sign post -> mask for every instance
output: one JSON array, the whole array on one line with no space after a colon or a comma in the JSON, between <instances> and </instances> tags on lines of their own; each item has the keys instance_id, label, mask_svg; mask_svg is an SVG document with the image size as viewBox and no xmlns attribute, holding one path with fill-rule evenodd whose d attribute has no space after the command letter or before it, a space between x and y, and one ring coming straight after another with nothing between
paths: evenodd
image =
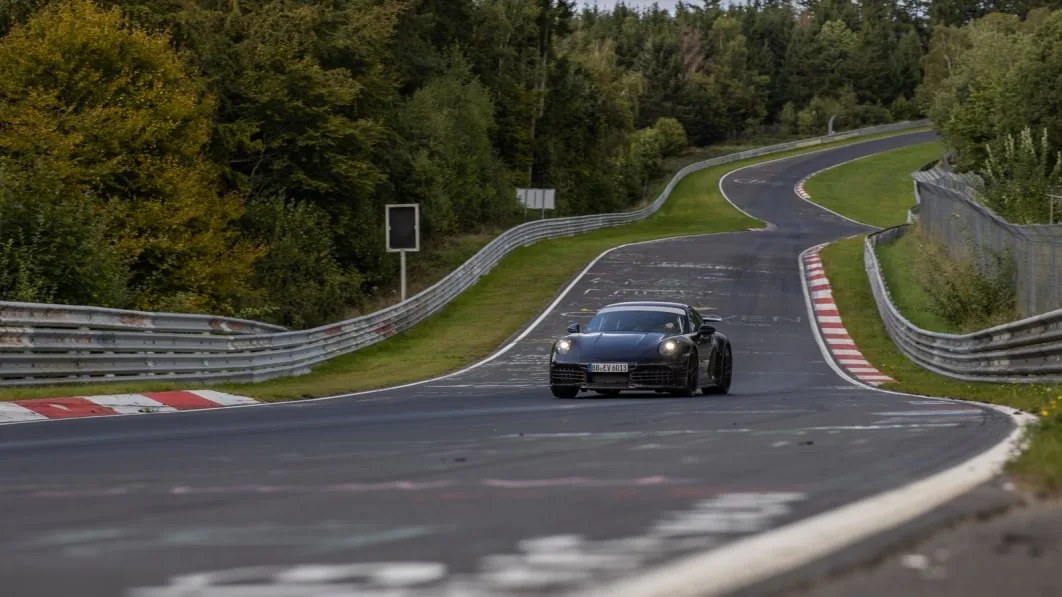
<instances>
[{"instance_id":1,"label":"sign post","mask_svg":"<svg viewBox=\"0 0 1062 597\"><path fill-rule=\"evenodd\" d=\"M405 302L407 294L406 253L419 251L420 232L419 221L419 204L386 204L386 252L400 252L401 301Z\"/></svg>"},{"instance_id":2,"label":"sign post","mask_svg":"<svg viewBox=\"0 0 1062 597\"><path fill-rule=\"evenodd\" d=\"M525 207L525 215L528 209L540 209L540 219L544 219L544 214L545 210L555 210L555 189L526 188L517 188L516 193L518 202Z\"/></svg>"}]
</instances>

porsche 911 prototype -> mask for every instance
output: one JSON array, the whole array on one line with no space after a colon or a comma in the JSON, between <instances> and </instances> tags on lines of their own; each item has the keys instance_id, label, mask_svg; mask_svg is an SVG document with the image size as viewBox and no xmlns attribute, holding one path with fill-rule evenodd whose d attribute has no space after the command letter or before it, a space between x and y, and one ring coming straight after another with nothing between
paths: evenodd
<instances>
[{"instance_id":1,"label":"porsche 911 prototype","mask_svg":"<svg viewBox=\"0 0 1062 597\"><path fill-rule=\"evenodd\" d=\"M679 303L648 301L610 304L599 310L584 327L577 323L569 325L568 334L555 342L550 354L550 385L553 395L559 398L573 398L581 391L592 391L607 395L615 395L622 391L663 392L678 396L692 396L699 388L705 393L729 393L732 375L732 352L729 340L711 324L721 321L719 316L703 316L691 306Z\"/></svg>"}]
</instances>

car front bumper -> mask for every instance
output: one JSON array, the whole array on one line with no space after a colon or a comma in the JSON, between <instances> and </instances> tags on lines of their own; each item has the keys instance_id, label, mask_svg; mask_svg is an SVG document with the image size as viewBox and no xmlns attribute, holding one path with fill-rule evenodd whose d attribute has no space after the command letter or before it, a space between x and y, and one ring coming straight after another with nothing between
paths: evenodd
<instances>
[{"instance_id":1,"label":"car front bumper","mask_svg":"<svg viewBox=\"0 0 1062 597\"><path fill-rule=\"evenodd\" d=\"M550 385L560 387L578 387L582 390L673 390L686 388L687 382L687 368L685 363L666 362L648 363L628 363L628 371L624 373L593 373L588 371L588 365L584 363L553 362L550 366Z\"/></svg>"}]
</instances>

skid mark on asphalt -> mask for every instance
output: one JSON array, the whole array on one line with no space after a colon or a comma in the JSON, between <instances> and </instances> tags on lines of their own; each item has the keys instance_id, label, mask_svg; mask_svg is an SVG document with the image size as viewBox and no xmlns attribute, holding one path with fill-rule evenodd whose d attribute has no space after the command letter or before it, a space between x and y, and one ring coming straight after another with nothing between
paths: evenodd
<instances>
[{"instance_id":1,"label":"skid mark on asphalt","mask_svg":"<svg viewBox=\"0 0 1062 597\"><path fill-rule=\"evenodd\" d=\"M157 530L148 528L126 527L102 528L83 531L57 531L44 533L24 545L23 550L54 548L67 557L78 559L106 558L121 554L136 553L145 549L172 548L248 548L281 547L291 549L294 554L311 556L350 550L378 544L413 539L455 530L453 525L387 527L383 525L340 521L325 521L311 524L290 524L260 523L245 525L182 526L178 528Z\"/></svg>"},{"instance_id":2,"label":"skid mark on asphalt","mask_svg":"<svg viewBox=\"0 0 1062 597\"><path fill-rule=\"evenodd\" d=\"M792 504L808 499L802 492L751 492L725 494L697 501L688 508L664 513L640 535L597 541L578 534L547 535L519 540L513 552L483 555L473 573L453 573L441 562L355 562L336 564L323 563L280 566L255 566L174 576L163 586L131 588L125 597L225 597L235 594L280 597L318 597L325 594L338 595L423 597L445 595L479 596L494 595L525 595L548 591L571 590L622 576L633 570L692 551L707 549L737 537L766 530L792 515Z\"/></svg>"}]
</instances>

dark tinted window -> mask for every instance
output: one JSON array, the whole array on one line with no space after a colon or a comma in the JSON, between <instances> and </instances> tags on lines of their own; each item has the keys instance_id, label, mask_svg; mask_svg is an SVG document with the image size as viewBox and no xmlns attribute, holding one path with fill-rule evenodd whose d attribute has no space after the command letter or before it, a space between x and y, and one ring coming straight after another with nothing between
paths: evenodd
<instances>
[{"instance_id":1,"label":"dark tinted window","mask_svg":"<svg viewBox=\"0 0 1062 597\"><path fill-rule=\"evenodd\" d=\"M662 311L614 311L597 314L587 325L583 332L589 333L606 332L651 332L669 334L680 334L687 333L686 320L684 315L677 313Z\"/></svg>"}]
</instances>

